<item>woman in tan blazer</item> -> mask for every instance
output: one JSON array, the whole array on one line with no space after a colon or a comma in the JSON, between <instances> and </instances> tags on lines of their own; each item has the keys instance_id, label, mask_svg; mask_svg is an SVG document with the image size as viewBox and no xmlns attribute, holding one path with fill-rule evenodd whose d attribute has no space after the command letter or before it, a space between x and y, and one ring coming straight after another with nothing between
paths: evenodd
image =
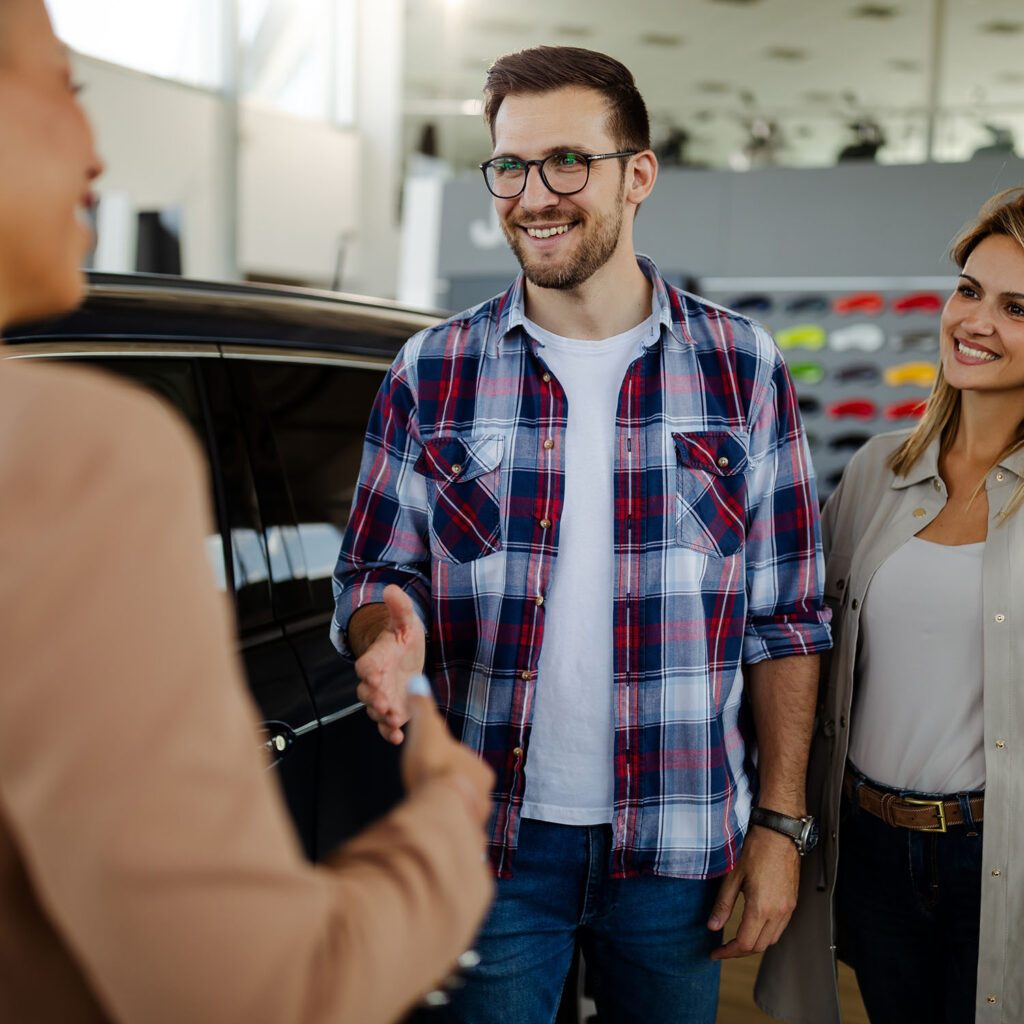
<instances>
[{"instance_id":1,"label":"woman in tan blazer","mask_svg":"<svg viewBox=\"0 0 1024 1024\"><path fill-rule=\"evenodd\" d=\"M783 1019L816 1024L839 1021L833 961L837 952L854 967L871 1021L1015 1022L1024 1019L1024 542L1024 189L994 196L951 251L962 272L942 314L939 376L917 429L876 437L855 455L823 514L822 526L836 643L822 697L809 777L809 798L823 820L823 842L803 866L798 908L780 944L767 952L756 994L762 1007Z\"/></svg>"},{"instance_id":2,"label":"woman in tan blazer","mask_svg":"<svg viewBox=\"0 0 1024 1024\"><path fill-rule=\"evenodd\" d=\"M7 358L0 344L0 1019L11 1022L268 1023L393 1021L444 976L471 940L490 896L490 881L482 860L490 774L476 759L451 739L429 699L411 698L414 709L403 769L409 796L393 813L317 867L304 862L275 784L257 751L257 722L235 658L229 610L214 588L202 548L210 518L200 455L183 426L146 395L86 371L27 365ZM86 120L75 99L67 57L53 35L42 0L0 0L0 324L68 310L83 294L79 263L91 240L78 215L101 168ZM390 596L397 651L419 642L408 600L396 589Z\"/></svg>"}]
</instances>

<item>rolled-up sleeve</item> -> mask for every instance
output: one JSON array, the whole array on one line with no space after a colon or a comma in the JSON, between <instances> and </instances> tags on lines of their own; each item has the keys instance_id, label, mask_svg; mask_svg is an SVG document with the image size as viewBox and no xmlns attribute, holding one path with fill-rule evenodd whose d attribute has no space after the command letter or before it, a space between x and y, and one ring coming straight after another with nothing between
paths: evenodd
<instances>
[{"instance_id":1,"label":"rolled-up sleeve","mask_svg":"<svg viewBox=\"0 0 1024 1024\"><path fill-rule=\"evenodd\" d=\"M787 369L772 341L766 340L776 354L764 390L765 400L755 412L751 430L748 482L746 561L748 612L745 628L743 656L745 663L824 651L831 647L830 612L823 604L824 570L817 495L808 448L800 420L796 396Z\"/></svg>"}]
</instances>

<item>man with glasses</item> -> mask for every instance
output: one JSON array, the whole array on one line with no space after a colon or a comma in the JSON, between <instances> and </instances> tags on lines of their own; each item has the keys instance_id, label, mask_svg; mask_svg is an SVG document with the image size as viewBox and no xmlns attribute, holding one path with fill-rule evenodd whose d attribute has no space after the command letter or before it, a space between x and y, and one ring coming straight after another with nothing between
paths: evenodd
<instances>
[{"instance_id":1,"label":"man with glasses","mask_svg":"<svg viewBox=\"0 0 1024 1024\"><path fill-rule=\"evenodd\" d=\"M791 382L769 335L751 321L672 288L632 245L633 222L657 175L645 106L628 69L607 56L576 48L540 47L501 57L490 69L484 94L495 154L481 166L505 235L524 272L506 293L412 338L392 365L371 415L359 484L336 575L335 643L357 659L361 698L387 740L401 742L405 711L395 666L425 663L451 730L495 768L497 781L490 847L499 896L476 944L482 960L446 1011L447 1019L468 1022L550 1022L579 941L602 1021L714 1021L720 959L762 950L778 938L795 903L799 860L814 831L804 804L804 773L816 695L817 653L829 646L814 486ZM380 599L388 584L398 584L411 615L398 626ZM746 903L737 938L722 946L721 931L741 890Z\"/></svg>"}]
</instances>

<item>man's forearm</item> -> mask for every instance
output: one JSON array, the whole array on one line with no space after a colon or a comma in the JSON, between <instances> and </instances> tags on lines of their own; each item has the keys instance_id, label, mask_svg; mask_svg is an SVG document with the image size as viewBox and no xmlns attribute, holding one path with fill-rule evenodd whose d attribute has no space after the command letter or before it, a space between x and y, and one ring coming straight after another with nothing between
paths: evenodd
<instances>
[{"instance_id":1,"label":"man's forearm","mask_svg":"<svg viewBox=\"0 0 1024 1024\"><path fill-rule=\"evenodd\" d=\"M347 628L348 643L356 658L361 657L383 630L391 626L391 616L386 605L381 601L360 606L351 616Z\"/></svg>"},{"instance_id":2,"label":"man's forearm","mask_svg":"<svg viewBox=\"0 0 1024 1024\"><path fill-rule=\"evenodd\" d=\"M751 703L758 750L758 771L760 779L759 805L788 815L801 816L806 813L806 771L818 689L819 659L817 655L803 655L779 659L768 659L746 667L746 685Z\"/></svg>"}]
</instances>

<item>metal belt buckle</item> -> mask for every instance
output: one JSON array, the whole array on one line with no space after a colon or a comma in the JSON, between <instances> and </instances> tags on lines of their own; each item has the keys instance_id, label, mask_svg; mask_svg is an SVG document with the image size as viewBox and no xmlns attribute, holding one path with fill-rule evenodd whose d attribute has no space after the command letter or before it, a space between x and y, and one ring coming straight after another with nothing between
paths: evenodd
<instances>
[{"instance_id":1,"label":"metal belt buckle","mask_svg":"<svg viewBox=\"0 0 1024 1024\"><path fill-rule=\"evenodd\" d=\"M922 806L933 806L938 810L939 821L938 825L915 829L921 831L947 833L947 825L944 807L944 802L941 800L920 800L903 797L905 803Z\"/></svg>"}]
</instances>

